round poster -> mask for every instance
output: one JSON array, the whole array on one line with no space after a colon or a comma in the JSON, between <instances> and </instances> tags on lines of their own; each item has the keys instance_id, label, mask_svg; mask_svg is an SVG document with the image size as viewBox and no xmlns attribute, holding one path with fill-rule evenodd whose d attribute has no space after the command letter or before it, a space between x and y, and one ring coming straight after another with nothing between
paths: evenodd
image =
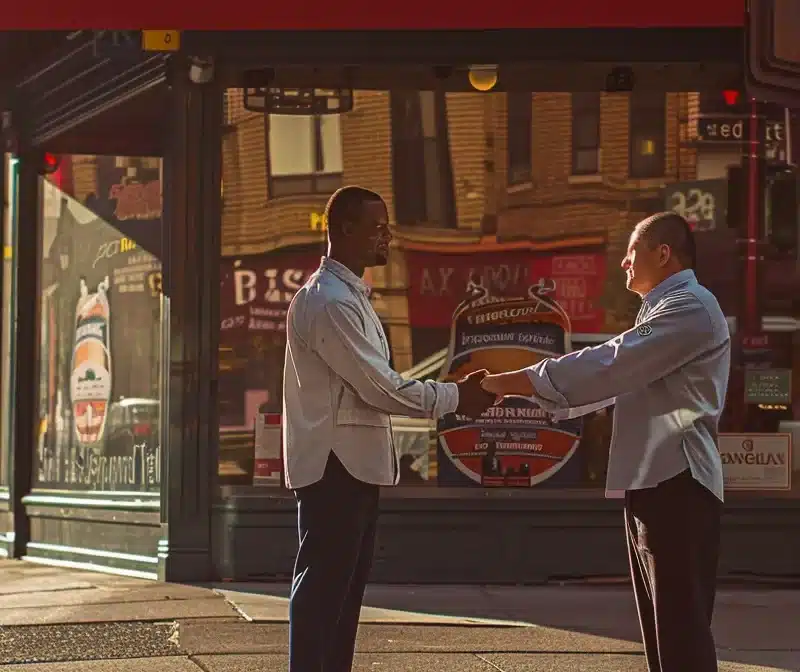
<instances>
[{"instance_id":1,"label":"round poster","mask_svg":"<svg viewBox=\"0 0 800 672\"><path fill-rule=\"evenodd\" d=\"M512 397L489 409L479 418L471 419L452 413L438 422L439 450L439 483L443 485L468 485L528 487L548 481L568 464L578 445L582 423L580 419L553 422L548 414L531 401L521 397ZM497 299L489 296L480 288L474 288L474 296L460 305L454 313L450 346L442 380L457 381L472 371L486 369L493 373L515 370L533 365L544 358L561 356L570 350L570 321L566 313L551 296L554 283L540 283L530 289L527 297Z\"/></svg>"}]
</instances>

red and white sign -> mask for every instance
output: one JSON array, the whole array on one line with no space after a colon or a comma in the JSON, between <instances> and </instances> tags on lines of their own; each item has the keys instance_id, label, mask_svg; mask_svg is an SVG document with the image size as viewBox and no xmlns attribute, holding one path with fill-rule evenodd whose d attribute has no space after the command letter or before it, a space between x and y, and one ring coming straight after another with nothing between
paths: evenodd
<instances>
[{"instance_id":1,"label":"red and white sign","mask_svg":"<svg viewBox=\"0 0 800 672\"><path fill-rule=\"evenodd\" d=\"M439 254L430 252L406 251L406 257L409 280L409 319L412 327L450 327L453 311L465 297L470 278L480 282L496 297L524 296L530 286L542 278L553 278L556 282L556 298L571 318L573 333L599 333L603 331L604 313L600 301L606 277L606 251L593 248L585 251L558 253L546 253L518 250L473 254Z\"/></svg>"},{"instance_id":2,"label":"red and white sign","mask_svg":"<svg viewBox=\"0 0 800 672\"><path fill-rule=\"evenodd\" d=\"M259 413L256 418L255 429L254 484L275 485L280 485L282 468L282 452L281 415L276 413Z\"/></svg>"}]
</instances>

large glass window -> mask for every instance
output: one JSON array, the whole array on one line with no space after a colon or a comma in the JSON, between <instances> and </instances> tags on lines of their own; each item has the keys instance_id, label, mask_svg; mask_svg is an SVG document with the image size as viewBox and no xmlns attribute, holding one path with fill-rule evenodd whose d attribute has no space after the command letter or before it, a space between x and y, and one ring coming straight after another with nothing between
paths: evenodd
<instances>
[{"instance_id":1,"label":"large glass window","mask_svg":"<svg viewBox=\"0 0 800 672\"><path fill-rule=\"evenodd\" d=\"M748 180L741 181L742 145L710 136L700 93L510 92L472 93L392 89L388 73L386 90L355 90L355 109L327 122L304 117L287 122L306 129L336 124L340 152L338 181L288 199L265 187L281 171L320 170L319 133L276 135L274 116L267 125L244 116L231 122L223 146L225 196L222 223L220 378L221 480L228 483L260 483L258 461L273 459L274 446L258 430L266 416L280 414L286 310L292 295L318 264L326 243L320 214L327 198L339 184L359 184L383 194L396 233L388 266L368 274L374 304L389 337L395 368L409 377L444 379L459 376L458 366L445 370L457 308L475 281L500 300L526 298L531 285L543 283L551 288L540 308L540 329L557 333L552 354L602 342L632 325L641 302L626 290L620 265L633 225L654 212L672 208L687 217L694 227L698 253L697 276L717 297L730 322L735 347L721 444L730 490L794 496L800 489L800 422L800 364L797 179L786 138L800 136L793 113L765 107L770 123L762 184L746 198ZM395 444L401 459L401 484L435 493L454 488L467 493L498 487L602 494L614 412L611 407L579 421L554 427L533 413L517 427L460 443L443 443L433 422L394 418ZM758 336L741 337L742 298L748 291L735 228L749 217L748 197L761 199L763 252L757 288L762 329ZM476 354L494 368L516 368L542 355L509 348ZM250 145L267 147L273 166L272 179L251 158ZM289 147L295 151L282 165L273 158ZM789 434L798 448L789 453Z\"/></svg>"},{"instance_id":2,"label":"large glass window","mask_svg":"<svg viewBox=\"0 0 800 672\"><path fill-rule=\"evenodd\" d=\"M38 442L35 451L33 487L59 490L159 492L161 475L160 440L161 408L159 386L161 359L161 161L155 158L99 156L63 156L57 173L42 179L41 333Z\"/></svg>"}]
</instances>

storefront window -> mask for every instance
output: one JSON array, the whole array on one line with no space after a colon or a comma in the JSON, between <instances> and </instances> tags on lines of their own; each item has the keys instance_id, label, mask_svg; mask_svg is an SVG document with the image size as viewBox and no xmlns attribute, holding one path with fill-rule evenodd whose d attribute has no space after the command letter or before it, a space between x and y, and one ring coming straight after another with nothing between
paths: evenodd
<instances>
[{"instance_id":1,"label":"storefront window","mask_svg":"<svg viewBox=\"0 0 800 672\"><path fill-rule=\"evenodd\" d=\"M600 343L632 325L640 301L627 291L619 266L633 225L653 212L672 208L689 219L696 234L699 279L716 295L732 326L733 362L721 444L730 490L789 496L800 494L800 368L797 176L792 167L790 138L800 137L794 114L765 105L769 128L760 187L750 194L741 179L742 149L737 134L719 127L750 112L727 103L725 118L706 111L711 93L453 92L355 90L353 111L337 117L255 123L263 115L243 110L241 93L229 92L229 131L224 138L220 366L221 481L252 485L257 462L256 425L263 414L279 414L286 310L292 295L318 263L326 241L320 214L327 198L339 184L360 184L384 195L396 233L388 266L369 275L375 304L391 342L395 369L415 378L456 377L459 365L448 367L455 312L473 282L502 300L526 297L532 285L548 285L540 321L555 333L551 354ZM444 446L433 422L394 418L395 443L401 458L401 485L429 487L432 494L446 487L473 489L503 487L602 492L613 421L613 406L565 426L550 427L540 418L465 446ZM758 277L758 311L764 327L757 335L742 337L744 262L737 245L752 197L764 205L761 220L764 255ZM508 352L492 366L511 368L530 360L530 352ZM281 182L303 173L309 188L287 192ZM290 131L300 152L285 156ZM337 182L325 185L319 178L335 173ZM791 452L787 434L799 448Z\"/></svg>"},{"instance_id":2,"label":"storefront window","mask_svg":"<svg viewBox=\"0 0 800 672\"><path fill-rule=\"evenodd\" d=\"M2 224L3 230L2 305L2 317L0 321L0 478L0 485L7 485L9 476L8 469L13 427L13 365L14 303L16 294L14 286L16 280L15 265L15 246L17 185L17 161L7 154L3 158L5 165L4 203Z\"/></svg>"},{"instance_id":3,"label":"storefront window","mask_svg":"<svg viewBox=\"0 0 800 672\"><path fill-rule=\"evenodd\" d=\"M39 430L34 463L34 488L111 492L159 492L161 475L160 438L161 408L159 386L161 359L161 190L160 159L104 156L62 156L58 171L42 179L41 335L40 356Z\"/></svg>"}]
</instances>

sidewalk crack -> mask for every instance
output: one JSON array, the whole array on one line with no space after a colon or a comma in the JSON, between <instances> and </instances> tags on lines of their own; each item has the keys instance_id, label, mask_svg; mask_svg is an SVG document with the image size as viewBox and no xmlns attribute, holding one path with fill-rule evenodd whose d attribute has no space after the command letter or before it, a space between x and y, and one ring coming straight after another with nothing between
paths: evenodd
<instances>
[{"instance_id":1,"label":"sidewalk crack","mask_svg":"<svg viewBox=\"0 0 800 672\"><path fill-rule=\"evenodd\" d=\"M476 653L472 655L474 655L481 660L489 665L493 668L498 672L506 672L505 670L495 663L484 656Z\"/></svg>"}]
</instances>

